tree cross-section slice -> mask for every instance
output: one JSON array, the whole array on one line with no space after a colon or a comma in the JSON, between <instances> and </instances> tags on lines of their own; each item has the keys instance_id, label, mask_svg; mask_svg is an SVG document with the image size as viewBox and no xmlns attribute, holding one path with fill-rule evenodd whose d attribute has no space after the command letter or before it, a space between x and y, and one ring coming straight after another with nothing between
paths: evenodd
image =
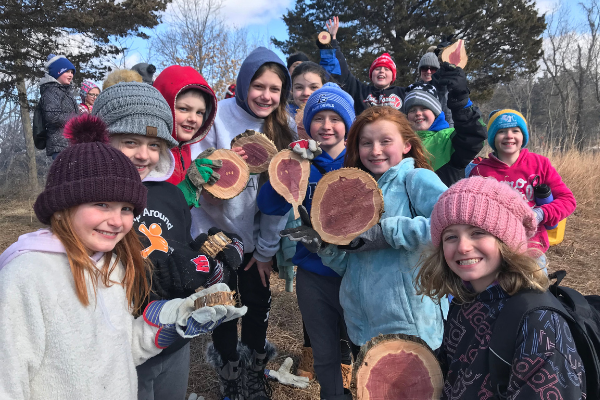
<instances>
[{"instance_id":1,"label":"tree cross-section slice","mask_svg":"<svg viewBox=\"0 0 600 400\"><path fill-rule=\"evenodd\" d=\"M278 152L274 143L265 135L259 132L252 130L247 130L234 138L231 143L231 148L238 147L242 147L248 157L245 161L248 164L250 173L261 173L267 171L271 160Z\"/></svg>"},{"instance_id":2,"label":"tree cross-section slice","mask_svg":"<svg viewBox=\"0 0 600 400\"><path fill-rule=\"evenodd\" d=\"M434 354L424 341L417 337L398 334L391 334L377 336L363 346L355 363L354 372L358 400L428 400L439 399L442 393L443 379L441 368Z\"/></svg>"},{"instance_id":3,"label":"tree cross-section slice","mask_svg":"<svg viewBox=\"0 0 600 400\"><path fill-rule=\"evenodd\" d=\"M245 161L234 151L225 149L220 149L215 151L207 158L213 160L222 160L223 164L222 168L215 168L215 170L220 176L219 180L214 184L204 184L202 188L214 196L221 199L230 199L240 194L246 187L249 177L249 168Z\"/></svg>"},{"instance_id":4,"label":"tree cross-section slice","mask_svg":"<svg viewBox=\"0 0 600 400\"><path fill-rule=\"evenodd\" d=\"M464 40L460 39L448 47L443 49L440 55L441 60L462 68L464 69L468 62L468 58L464 44Z\"/></svg>"},{"instance_id":5,"label":"tree cross-section slice","mask_svg":"<svg viewBox=\"0 0 600 400\"><path fill-rule=\"evenodd\" d=\"M356 168L344 168L327 173L318 183L313 196L311 212L311 221L314 228L325 242L340 245L347 245L355 238L378 223L384 209L384 205L382 193L373 177L366 172Z\"/></svg>"},{"instance_id":6,"label":"tree cross-section slice","mask_svg":"<svg viewBox=\"0 0 600 400\"><path fill-rule=\"evenodd\" d=\"M295 218L299 218L297 207L304 201L308 185L308 180L310 173L310 162L299 155L290 150L285 149L278 153L271 161L269 168L269 179L274 190L283 197L288 203L292 204Z\"/></svg>"},{"instance_id":7,"label":"tree cross-section slice","mask_svg":"<svg viewBox=\"0 0 600 400\"><path fill-rule=\"evenodd\" d=\"M319 33L318 37L318 41L323 45L327 45L331 43L332 38L329 32L325 31L323 31Z\"/></svg>"}]
</instances>

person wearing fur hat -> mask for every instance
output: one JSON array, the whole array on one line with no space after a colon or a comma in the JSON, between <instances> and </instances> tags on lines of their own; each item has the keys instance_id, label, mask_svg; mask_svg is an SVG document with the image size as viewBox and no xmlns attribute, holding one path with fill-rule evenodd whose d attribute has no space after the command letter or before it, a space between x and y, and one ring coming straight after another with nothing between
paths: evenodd
<instances>
[{"instance_id":1,"label":"person wearing fur hat","mask_svg":"<svg viewBox=\"0 0 600 400\"><path fill-rule=\"evenodd\" d=\"M365 84L351 74L336 37L339 26L339 17L335 16L327 22L327 27L332 37L330 45L323 45L317 39L317 45L320 49L321 58L320 63L325 69L329 73L339 82L341 87L353 97L356 116L367 108L373 106L390 106L399 110L403 110L405 94L405 88L392 85L396 79L396 64L388 53L384 53L374 60L369 70L369 77L372 84Z\"/></svg>"},{"instance_id":2,"label":"person wearing fur hat","mask_svg":"<svg viewBox=\"0 0 600 400\"><path fill-rule=\"evenodd\" d=\"M158 354L178 337L190 338L211 331L221 323L244 313L244 309L221 306L196 308L193 303L199 297L230 289L223 283L183 298L148 303L150 265L142 256L143 248L134 229L134 219L142 216L146 208L147 188L143 185L136 167L124 153L110 146L105 124L97 117L86 114L69 120L63 131L72 144L59 154L50 167L45 187L33 206L36 216L45 228L24 235L0 255L0 335L1 359L4 373L0 374L0 398L17 400L66 399L136 399L138 386L135 366Z\"/></svg>"},{"instance_id":3,"label":"person wearing fur hat","mask_svg":"<svg viewBox=\"0 0 600 400\"><path fill-rule=\"evenodd\" d=\"M576 207L576 201L571 191L566 185L547 157L531 152L525 148L529 140L529 133L526 121L522 114L515 110L509 109L492 111L487 126L488 143L493 151L487 158L480 161L470 172L470 176L477 176L492 177L509 185L520 192L523 198L535 212L538 228L536 234L532 239L532 243L539 243L538 247L545 253L549 247L548 236L546 226L552 226L573 213ZM536 206L534 195L534 185L545 184L550 187L554 200L550 203L540 206ZM545 256L541 263L545 264Z\"/></svg>"},{"instance_id":4,"label":"person wearing fur hat","mask_svg":"<svg viewBox=\"0 0 600 400\"><path fill-rule=\"evenodd\" d=\"M87 114L91 113L94 103L96 99L100 93L100 89L95 83L90 80L84 80L81 86L80 90L80 94L81 102L79 105L79 113L82 114L87 113Z\"/></svg>"},{"instance_id":5,"label":"person wearing fur hat","mask_svg":"<svg viewBox=\"0 0 600 400\"><path fill-rule=\"evenodd\" d=\"M113 71L107 76L103 82L103 90L107 89L111 86L116 84L120 82L136 82L143 83L143 78L137 71L125 69L118 69Z\"/></svg>"},{"instance_id":6,"label":"person wearing fur hat","mask_svg":"<svg viewBox=\"0 0 600 400\"><path fill-rule=\"evenodd\" d=\"M46 145L46 155L50 157L54 160L61 151L67 147L68 143L66 139L62 136L63 129L68 120L79 113L78 106L73 94L73 89L71 85L73 77L75 73L75 66L64 56L58 56L50 54L45 65L46 71L44 78L39 82L40 92L40 104L45 128L47 136Z\"/></svg>"},{"instance_id":7,"label":"person wearing fur hat","mask_svg":"<svg viewBox=\"0 0 600 400\"><path fill-rule=\"evenodd\" d=\"M586 371L567 320L556 309L539 307L524 316L508 312L513 302L526 299L510 299L524 291L530 291L529 295L539 296L548 289L549 281L526 243L537 230L536 216L521 194L504 183L489 178L471 177L458 182L441 195L430 217L432 249L427 253L419 267L415 282L418 294L437 303L447 301L446 296L454 296L446 322L442 345L437 355L444 379L441 399L466 399L496 398L520 400L543 398L568 399L586 399ZM512 332L513 338L502 336L500 342L513 341L514 353L504 360L499 355L501 348L492 348L498 340L499 329L506 325L501 320L509 321L517 317L519 328ZM494 361L507 364L506 386L493 384L500 374L499 368L493 369Z\"/></svg>"},{"instance_id":8,"label":"person wearing fur hat","mask_svg":"<svg viewBox=\"0 0 600 400\"><path fill-rule=\"evenodd\" d=\"M168 182L175 168L173 153L169 149L177 146L177 142L171 135L173 131L173 119L170 107L157 89L144 83L132 82L122 82L109 87L100 94L93 110L93 115L100 117L107 123L111 145L125 154L135 166L144 186L148 189L147 203L134 222L134 229L144 245L142 256L151 261L154 267L151 299L162 300L188 296L201 286L207 288L224 281L242 261L243 245L238 235L227 234L233 242L213 258L199 251L208 234L202 234L193 240L190 232L191 218L188 204L181 190ZM138 366L138 400L183 399L187 391L190 357L189 340L180 338L158 356ZM209 230L209 234L215 234L215 230Z\"/></svg>"},{"instance_id":9,"label":"person wearing fur hat","mask_svg":"<svg viewBox=\"0 0 600 400\"><path fill-rule=\"evenodd\" d=\"M174 122L172 136L178 145L171 149L175 160L175 169L168 182L176 185L183 181L187 170L192 162L190 149L192 144L197 143L204 139L211 128L217 112L217 100L214 92L199 72L192 67L188 66L173 65L162 71L155 81L153 86L163 95L171 109Z\"/></svg>"},{"instance_id":10,"label":"person wearing fur hat","mask_svg":"<svg viewBox=\"0 0 600 400\"><path fill-rule=\"evenodd\" d=\"M449 94L448 105L454 116L455 126L451 128L445 118L435 85L423 83L417 83L409 85L406 90L405 106L407 113L407 118L412 127L421 139L425 148L430 155L430 161L435 172L448 187L465 176L464 170L483 147L483 143L486 137L486 128L481 118L478 108L474 106L469 98L469 94L464 73L460 68L445 63L434 75L434 79L450 89Z\"/></svg>"},{"instance_id":11,"label":"person wearing fur hat","mask_svg":"<svg viewBox=\"0 0 600 400\"><path fill-rule=\"evenodd\" d=\"M433 75L440 69L440 65L438 57L434 52L428 51L421 58L418 65L417 72L419 76L416 83L432 83ZM438 94L438 98L442 106L442 111L444 112L445 118L451 128L455 125L452 119L452 114L447 105L448 97L448 89L444 86L441 85L436 87Z\"/></svg>"}]
</instances>

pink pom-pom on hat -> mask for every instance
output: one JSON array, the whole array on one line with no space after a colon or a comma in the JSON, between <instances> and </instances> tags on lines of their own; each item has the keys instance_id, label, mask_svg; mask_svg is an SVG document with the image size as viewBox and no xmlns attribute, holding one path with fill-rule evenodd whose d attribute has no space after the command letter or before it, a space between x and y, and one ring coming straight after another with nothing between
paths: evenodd
<instances>
[{"instance_id":1,"label":"pink pom-pom on hat","mask_svg":"<svg viewBox=\"0 0 600 400\"><path fill-rule=\"evenodd\" d=\"M432 243L436 246L440 245L443 231L451 225L462 224L476 226L492 234L514 250L526 250L524 243L536 233L537 225L534 213L520 193L504 183L500 182L493 178L485 178L477 176L458 181L442 194L435 205L430 219Z\"/></svg>"}]
</instances>

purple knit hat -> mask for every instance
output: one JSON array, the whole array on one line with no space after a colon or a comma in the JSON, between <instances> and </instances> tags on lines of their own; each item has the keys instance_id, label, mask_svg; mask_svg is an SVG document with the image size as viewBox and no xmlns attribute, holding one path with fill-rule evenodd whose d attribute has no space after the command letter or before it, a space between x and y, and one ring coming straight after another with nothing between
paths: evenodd
<instances>
[{"instance_id":1,"label":"purple knit hat","mask_svg":"<svg viewBox=\"0 0 600 400\"><path fill-rule=\"evenodd\" d=\"M70 140L71 146L61 152L51 165L44 190L38 197L33 207L37 217L41 223L49 225L51 216L55 213L78 205L93 202L127 202L134 205L134 215L139 215L146 206L147 189L142 183L136 168L128 158L119 150L110 146L106 126L99 117L84 114L70 120L64 128L64 136Z\"/></svg>"},{"instance_id":2,"label":"purple knit hat","mask_svg":"<svg viewBox=\"0 0 600 400\"><path fill-rule=\"evenodd\" d=\"M456 224L464 224L478 227L492 234L514 250L519 250L520 246L535 234L537 227L535 215L520 193L504 183L500 182L493 178L475 177L460 180L442 194L435 205L430 218L432 242L436 247L440 245L442 233L448 226Z\"/></svg>"}]
</instances>

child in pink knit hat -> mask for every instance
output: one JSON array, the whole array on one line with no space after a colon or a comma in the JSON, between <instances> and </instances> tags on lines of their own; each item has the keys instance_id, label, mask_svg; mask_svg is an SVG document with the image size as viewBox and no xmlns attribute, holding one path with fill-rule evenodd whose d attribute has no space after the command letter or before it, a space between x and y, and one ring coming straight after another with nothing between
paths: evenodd
<instances>
[{"instance_id":1,"label":"child in pink knit hat","mask_svg":"<svg viewBox=\"0 0 600 400\"><path fill-rule=\"evenodd\" d=\"M516 334L515 350L512 359L502 360L507 364L512 364L508 387L495 387L492 383L497 374L491 373L490 362L495 356L490 346L496 323L509 298L522 290L547 291L549 279L537 263L533 249L528 249L527 242L536 232L537 224L534 212L518 192L507 185L492 178L472 177L458 182L441 195L432 212L430 219L433 250L422 262L416 280L417 293L427 296L437 302L446 302L445 296L454 296L445 326L443 340L438 356L445 380L441 399L467 399L480 398L483 393L489 398L533 399L540 396L540 388L549 389L555 398L572 399L585 398L585 373L566 319L554 311L537 309L525 315L521 327ZM565 377L558 382L556 376Z\"/></svg>"}]
</instances>

